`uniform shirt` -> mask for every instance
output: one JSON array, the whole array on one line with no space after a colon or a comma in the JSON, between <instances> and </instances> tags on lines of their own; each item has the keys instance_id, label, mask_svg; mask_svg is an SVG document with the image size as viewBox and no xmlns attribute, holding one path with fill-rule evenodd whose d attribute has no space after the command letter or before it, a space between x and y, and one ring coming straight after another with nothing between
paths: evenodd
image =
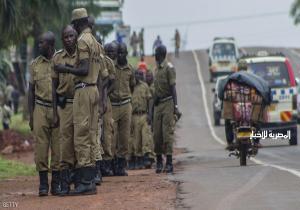
<instances>
[{"instance_id":1,"label":"uniform shirt","mask_svg":"<svg viewBox=\"0 0 300 210\"><path fill-rule=\"evenodd\" d=\"M52 73L52 78L58 79L59 80L59 84L56 91L59 95L65 96L68 98L73 98L74 96L74 75L66 73L58 73L53 70ZM54 65L62 64L65 65L67 64L72 66L76 66L78 61L77 53L76 51L73 55L69 55L67 51L65 49L61 49L63 50L60 50L54 55L53 60Z\"/></svg>"},{"instance_id":2,"label":"uniform shirt","mask_svg":"<svg viewBox=\"0 0 300 210\"><path fill-rule=\"evenodd\" d=\"M167 97L172 95L170 88L170 86L175 85L176 83L176 75L175 70L172 64L167 62L168 61L165 61L157 67L154 82L154 89L155 89L154 93L156 97L162 98Z\"/></svg>"},{"instance_id":3,"label":"uniform shirt","mask_svg":"<svg viewBox=\"0 0 300 210\"><path fill-rule=\"evenodd\" d=\"M151 98L151 94L150 90L148 86L145 82L140 81L135 87L132 96L132 109L133 113L136 112L147 112L148 110L148 102Z\"/></svg>"},{"instance_id":4,"label":"uniform shirt","mask_svg":"<svg viewBox=\"0 0 300 210\"><path fill-rule=\"evenodd\" d=\"M105 65L107 69L109 75L109 79L111 80L115 79L116 75L115 65L114 64L113 60L112 60L107 56L105 56Z\"/></svg>"},{"instance_id":5,"label":"uniform shirt","mask_svg":"<svg viewBox=\"0 0 300 210\"><path fill-rule=\"evenodd\" d=\"M53 70L53 61L48 59L41 55L40 55L31 63L30 68L30 78L29 82L35 87L35 96L40 98L44 100L52 101L52 81L51 74Z\"/></svg>"},{"instance_id":6,"label":"uniform shirt","mask_svg":"<svg viewBox=\"0 0 300 210\"><path fill-rule=\"evenodd\" d=\"M114 82L115 87L113 91L110 96L111 101L121 101L131 97L131 93L130 86L134 86L135 84L135 79L133 69L131 65L129 64L126 65L122 67L116 65L116 77L115 84Z\"/></svg>"},{"instance_id":7,"label":"uniform shirt","mask_svg":"<svg viewBox=\"0 0 300 210\"><path fill-rule=\"evenodd\" d=\"M90 28L85 28L81 33L77 41L78 47L78 57L79 61L81 60L88 59L89 61L89 71L87 76L75 76L75 83L79 82L83 82L91 84L96 84L100 72L101 79L102 78L104 78L108 76L108 74L107 70L104 65L104 60L103 49L101 45L100 45L92 34Z\"/></svg>"}]
</instances>

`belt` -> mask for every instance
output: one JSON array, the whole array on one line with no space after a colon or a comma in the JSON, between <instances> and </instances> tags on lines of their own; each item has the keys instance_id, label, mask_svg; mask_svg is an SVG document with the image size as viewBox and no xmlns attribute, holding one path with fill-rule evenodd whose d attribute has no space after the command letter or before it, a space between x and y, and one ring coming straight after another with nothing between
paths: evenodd
<instances>
[{"instance_id":1,"label":"belt","mask_svg":"<svg viewBox=\"0 0 300 210\"><path fill-rule=\"evenodd\" d=\"M162 103L172 99L174 97L170 96L169 96L159 99L159 103Z\"/></svg>"},{"instance_id":2,"label":"belt","mask_svg":"<svg viewBox=\"0 0 300 210\"><path fill-rule=\"evenodd\" d=\"M131 114L136 115L143 115L147 113L146 111L135 111Z\"/></svg>"},{"instance_id":3,"label":"belt","mask_svg":"<svg viewBox=\"0 0 300 210\"><path fill-rule=\"evenodd\" d=\"M47 107L52 107L52 102L47 100L39 99L41 98L36 98L35 100L36 104Z\"/></svg>"},{"instance_id":4,"label":"belt","mask_svg":"<svg viewBox=\"0 0 300 210\"><path fill-rule=\"evenodd\" d=\"M66 101L66 103L73 103L74 99L72 98L67 98Z\"/></svg>"},{"instance_id":5,"label":"belt","mask_svg":"<svg viewBox=\"0 0 300 210\"><path fill-rule=\"evenodd\" d=\"M111 105L114 106L121 106L127 104L131 102L131 98L130 98L117 102L111 102Z\"/></svg>"},{"instance_id":6,"label":"belt","mask_svg":"<svg viewBox=\"0 0 300 210\"><path fill-rule=\"evenodd\" d=\"M97 84L93 83L89 83L79 82L80 83L76 83L75 86L75 90L82 88L89 87L90 86L94 86Z\"/></svg>"}]
</instances>

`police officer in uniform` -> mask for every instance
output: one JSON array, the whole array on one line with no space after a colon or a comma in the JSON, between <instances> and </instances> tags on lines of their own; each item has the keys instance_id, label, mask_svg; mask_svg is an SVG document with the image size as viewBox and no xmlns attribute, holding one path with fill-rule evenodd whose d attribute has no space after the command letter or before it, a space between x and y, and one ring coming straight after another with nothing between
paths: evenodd
<instances>
[{"instance_id":1,"label":"police officer in uniform","mask_svg":"<svg viewBox=\"0 0 300 210\"><path fill-rule=\"evenodd\" d=\"M60 126L60 139L61 157L60 161L61 179L61 190L60 195L68 195L70 188L70 171L74 169L76 163L74 147L74 135L73 112L74 84L74 76L71 74L62 73L58 73L53 70L52 74L53 94L52 93L53 98L54 116L54 120L55 124ZM70 24L63 29L62 36L62 41L65 49L60 50L55 54L53 59L54 65L63 64L73 66L77 66L76 41L77 37L77 33L74 28ZM59 106L59 109L57 112L57 105ZM59 111L59 118L58 116L58 112Z\"/></svg>"},{"instance_id":2,"label":"police officer in uniform","mask_svg":"<svg viewBox=\"0 0 300 210\"><path fill-rule=\"evenodd\" d=\"M126 160L128 153L128 142L130 135L130 130L132 110L131 101L131 93L133 90L135 84L135 80L134 76L133 69L129 63L128 65L127 58L128 52L125 44L121 43L118 47L118 52L116 68L116 73L115 88L111 94L110 93L110 98L112 106L113 117L114 123L114 130L113 153L114 157L115 155L114 166L114 175L121 176L127 176L127 173L125 169L126 165L127 165Z\"/></svg>"},{"instance_id":3,"label":"police officer in uniform","mask_svg":"<svg viewBox=\"0 0 300 210\"><path fill-rule=\"evenodd\" d=\"M77 162L78 173L80 178L80 182L70 194L75 195L81 195L96 194L95 176L96 172L96 159L94 150L95 148L95 142L97 142L97 134L99 115L99 92L97 86L97 81L100 72L103 78L109 75L101 67L101 51L100 46L91 33L91 30L88 26L88 17L86 9L82 8L79 8L72 11L72 23L79 35L77 42L78 58L78 66L74 67L60 64L55 66L55 70L60 73L70 73L75 75L75 92L73 104L74 139L75 155Z\"/></svg>"},{"instance_id":4,"label":"police officer in uniform","mask_svg":"<svg viewBox=\"0 0 300 210\"><path fill-rule=\"evenodd\" d=\"M161 173L163 169L162 156L163 154L166 155L166 163L165 170L168 174L173 172L172 155L173 151L174 133L174 113L179 112L177 103L176 84L176 75L175 70L172 64L166 61L166 57L167 51L165 45L159 45L155 51L155 58L157 65L156 73L154 81L154 85L155 89L154 94L154 114L153 127L155 147L155 152L157 156L157 164L156 173Z\"/></svg>"},{"instance_id":5,"label":"police officer in uniform","mask_svg":"<svg viewBox=\"0 0 300 210\"><path fill-rule=\"evenodd\" d=\"M132 96L132 118L133 136L133 140L132 144L133 144L134 152L133 156L135 157L135 169L142 169L144 166L144 151L150 129L149 125L151 122L151 110L149 102L151 98L151 94L150 90L148 86L144 81L144 73L139 70L135 71L136 84Z\"/></svg>"},{"instance_id":6,"label":"police officer in uniform","mask_svg":"<svg viewBox=\"0 0 300 210\"><path fill-rule=\"evenodd\" d=\"M35 158L36 168L39 173L40 182L39 191L39 196L44 196L48 195L49 186L48 185L48 155L49 147L51 147L51 168L52 172L51 191L51 195L56 195L60 192L59 181L59 162L60 156L59 133L59 129L54 127L52 100L52 84L51 75L53 68L52 58L54 53L55 37L52 32L46 32L41 37L38 44L40 55L34 60L30 66L30 74L29 89L28 102L30 118L29 125L34 134L35 140Z\"/></svg>"},{"instance_id":7,"label":"police officer in uniform","mask_svg":"<svg viewBox=\"0 0 300 210\"><path fill-rule=\"evenodd\" d=\"M103 116L103 127L102 146L104 151L103 158L103 164L101 170L103 176L111 176L113 175L112 166L112 161L113 157L112 152L113 127L112 108L111 103L109 97L107 99L107 107L106 111ZM115 64L117 56L118 45L112 42L113 43L109 43L104 46L106 67L108 71L109 75L109 79L107 80L108 84L107 85L108 89L107 92L108 96L111 94L114 89L114 85L116 74L115 68Z\"/></svg>"}]
</instances>

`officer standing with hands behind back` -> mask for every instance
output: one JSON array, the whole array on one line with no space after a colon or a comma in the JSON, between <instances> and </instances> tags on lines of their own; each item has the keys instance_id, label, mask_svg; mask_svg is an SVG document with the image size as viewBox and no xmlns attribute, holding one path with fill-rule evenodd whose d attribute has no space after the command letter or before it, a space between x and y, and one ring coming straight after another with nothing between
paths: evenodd
<instances>
[{"instance_id":1,"label":"officer standing with hands behind back","mask_svg":"<svg viewBox=\"0 0 300 210\"><path fill-rule=\"evenodd\" d=\"M174 133L174 114L180 114L177 103L176 82L176 75L175 70L172 64L166 61L167 50L164 45L159 45L155 50L155 58L157 65L156 73L154 83L155 90L154 93L154 112L153 127L155 147L155 152L157 156L157 162L156 173L161 173L163 169L162 154L166 155L166 163L165 170L168 174L173 172L172 155L173 151Z\"/></svg>"},{"instance_id":2,"label":"officer standing with hands behind back","mask_svg":"<svg viewBox=\"0 0 300 210\"><path fill-rule=\"evenodd\" d=\"M128 64L127 57L128 53L127 49L126 44L122 43L118 47L118 52L116 68L116 72L115 87L113 91L110 95L110 100L111 100L113 116L114 124L114 136L113 147L112 151L115 156L114 165L114 175L121 176L126 176L128 175L125 169L127 163L126 159L128 154L128 141L130 137L130 130L132 110L131 101L131 94L135 85L135 79L133 70L132 65Z\"/></svg>"}]
</instances>

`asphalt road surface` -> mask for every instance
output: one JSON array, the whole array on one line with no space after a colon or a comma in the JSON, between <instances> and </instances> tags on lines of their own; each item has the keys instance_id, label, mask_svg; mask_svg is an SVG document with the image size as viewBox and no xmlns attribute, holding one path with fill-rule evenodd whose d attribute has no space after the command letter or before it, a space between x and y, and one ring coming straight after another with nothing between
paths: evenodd
<instances>
[{"instance_id":1,"label":"asphalt road surface","mask_svg":"<svg viewBox=\"0 0 300 210\"><path fill-rule=\"evenodd\" d=\"M171 58L175 66L177 75L177 89L180 109L184 115L177 125L177 147L186 148L187 152L176 157L183 170L178 171L174 176L170 176L171 179L180 182L177 203L177 209L218 210L265 210L300 209L300 146L289 146L286 141L265 140L261 141L263 148L260 149L258 155L253 159L248 161L248 166L244 167L239 167L239 160L234 157L229 157L228 153L225 149L225 135L223 122L221 126L215 127L212 120L212 88L214 84L209 82L208 58L206 53L203 49L202 51L186 52L181 53L180 59ZM252 53L262 49L273 52L283 51L291 60L296 76L300 76L300 53L295 49L275 48L244 48L245 51Z\"/></svg>"}]
</instances>

